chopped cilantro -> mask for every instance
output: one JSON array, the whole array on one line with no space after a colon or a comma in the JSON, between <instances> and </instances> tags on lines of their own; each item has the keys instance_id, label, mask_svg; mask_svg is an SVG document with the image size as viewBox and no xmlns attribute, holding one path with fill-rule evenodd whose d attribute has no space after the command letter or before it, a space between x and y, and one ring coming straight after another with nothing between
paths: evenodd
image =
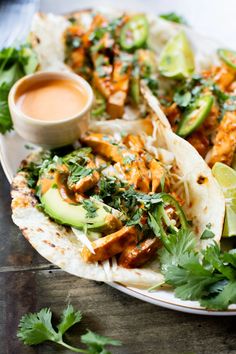
<instances>
[{"instance_id":1,"label":"chopped cilantro","mask_svg":"<svg viewBox=\"0 0 236 354\"><path fill-rule=\"evenodd\" d=\"M87 211L86 216L86 218L95 218L97 215L98 206L92 201L89 199L84 199L83 202L83 208Z\"/></svg>"},{"instance_id":2,"label":"chopped cilantro","mask_svg":"<svg viewBox=\"0 0 236 354\"><path fill-rule=\"evenodd\" d=\"M142 228L141 218L142 218L144 210L140 209L136 209L136 211L134 213L130 218L126 224L128 226L136 225L141 227Z\"/></svg>"},{"instance_id":3,"label":"chopped cilantro","mask_svg":"<svg viewBox=\"0 0 236 354\"><path fill-rule=\"evenodd\" d=\"M69 171L68 184L69 186L73 184L78 182L79 181L83 178L88 176L92 174L94 170L91 168L84 167L80 165L76 164L74 165L69 165Z\"/></svg>"},{"instance_id":4,"label":"chopped cilantro","mask_svg":"<svg viewBox=\"0 0 236 354\"><path fill-rule=\"evenodd\" d=\"M191 97L192 97L190 92L186 91L188 92L184 92L182 93L177 91L174 95L174 102L180 107L184 107L184 108L188 106L189 105L191 101Z\"/></svg>"}]
</instances>

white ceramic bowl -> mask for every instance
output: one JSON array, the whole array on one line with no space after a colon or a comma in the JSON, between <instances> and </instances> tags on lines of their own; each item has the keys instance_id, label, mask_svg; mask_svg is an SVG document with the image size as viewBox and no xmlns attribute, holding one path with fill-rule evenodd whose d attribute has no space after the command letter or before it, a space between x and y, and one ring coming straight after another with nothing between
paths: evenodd
<instances>
[{"instance_id":1,"label":"white ceramic bowl","mask_svg":"<svg viewBox=\"0 0 236 354\"><path fill-rule=\"evenodd\" d=\"M24 77L15 83L10 91L8 101L15 131L27 141L41 146L45 148L54 148L67 145L72 143L78 139L83 134L87 131L89 122L91 108L93 101L93 92L91 86L81 77L75 74L67 72L39 72ZM56 121L43 121L32 118L24 114L16 104L16 98L20 88L25 90L36 83L47 79L63 79L70 80L77 83L86 90L88 99L84 108L74 116Z\"/></svg>"}]
</instances>

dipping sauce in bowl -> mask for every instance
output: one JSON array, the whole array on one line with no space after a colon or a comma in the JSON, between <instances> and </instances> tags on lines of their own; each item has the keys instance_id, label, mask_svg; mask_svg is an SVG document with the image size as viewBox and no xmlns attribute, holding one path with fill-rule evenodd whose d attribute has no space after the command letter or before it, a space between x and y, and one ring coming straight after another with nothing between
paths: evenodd
<instances>
[{"instance_id":1,"label":"dipping sauce in bowl","mask_svg":"<svg viewBox=\"0 0 236 354\"><path fill-rule=\"evenodd\" d=\"M83 110L88 100L88 95L84 88L76 82L65 79L45 79L45 80L34 84L24 90L23 88L18 90L16 97L16 103L19 109L26 115L32 118L44 121L56 121L75 116L77 114Z\"/></svg>"},{"instance_id":2,"label":"dipping sauce in bowl","mask_svg":"<svg viewBox=\"0 0 236 354\"><path fill-rule=\"evenodd\" d=\"M71 144L87 131L89 123L90 113L93 101L93 92L91 87L82 77L70 72L39 72L28 76L17 81L11 89L8 97L9 105L15 131L27 141L41 146L47 148L53 148Z\"/></svg>"}]
</instances>

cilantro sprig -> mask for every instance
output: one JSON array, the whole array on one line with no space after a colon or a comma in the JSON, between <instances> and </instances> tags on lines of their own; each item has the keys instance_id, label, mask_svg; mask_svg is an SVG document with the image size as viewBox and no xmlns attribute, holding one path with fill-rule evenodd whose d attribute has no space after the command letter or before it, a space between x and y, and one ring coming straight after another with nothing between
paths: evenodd
<instances>
[{"instance_id":1,"label":"cilantro sprig","mask_svg":"<svg viewBox=\"0 0 236 354\"><path fill-rule=\"evenodd\" d=\"M38 65L38 61L35 53L27 46L23 46L18 49L14 48L5 48L0 51L0 133L4 134L8 131L12 129L12 122L8 105L8 95L11 88L16 81L25 75L29 74L35 71Z\"/></svg>"},{"instance_id":2,"label":"cilantro sprig","mask_svg":"<svg viewBox=\"0 0 236 354\"><path fill-rule=\"evenodd\" d=\"M212 242L205 250L197 251L196 236L189 230L181 230L177 233L168 235L168 248L163 247L159 253L162 270L165 277L165 282L170 285L175 289L175 296L183 300L194 300L199 301L202 306L208 309L221 310L226 310L229 305L236 302L236 250L232 250L228 252L222 252L216 242Z\"/></svg>"},{"instance_id":3,"label":"cilantro sprig","mask_svg":"<svg viewBox=\"0 0 236 354\"><path fill-rule=\"evenodd\" d=\"M72 351L72 352L88 354L110 354L112 353L105 348L107 345L118 346L122 344L120 341L108 338L97 334L87 329L87 333L81 336L81 342L87 346L87 349L83 349L74 347L65 342L63 338L64 334L73 326L81 321L82 315L80 311L75 311L72 305L69 305L63 312L61 316L60 322L55 329L52 324L52 311L48 308L43 308L37 313L30 313L23 316L20 321L17 336L25 345L36 345L48 341L56 343Z\"/></svg>"}]
</instances>

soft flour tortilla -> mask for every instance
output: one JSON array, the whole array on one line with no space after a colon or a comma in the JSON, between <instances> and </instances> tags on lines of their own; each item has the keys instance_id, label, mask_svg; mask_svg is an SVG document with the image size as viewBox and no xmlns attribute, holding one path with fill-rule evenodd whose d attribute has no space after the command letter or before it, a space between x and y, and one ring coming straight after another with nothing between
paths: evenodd
<instances>
[{"instance_id":1,"label":"soft flour tortilla","mask_svg":"<svg viewBox=\"0 0 236 354\"><path fill-rule=\"evenodd\" d=\"M19 172L12 182L12 217L14 222L21 230L24 236L41 255L49 261L67 272L83 278L106 282L110 282L114 281L135 287L146 288L156 284L162 284L164 279L160 272L155 272L149 269L126 269L118 266L114 261L111 267L107 261L102 264L94 263L85 263L80 254L83 245L78 241L71 228L60 225L53 221L36 207L38 202L34 195L34 193L27 185L27 177L25 173Z\"/></svg>"},{"instance_id":2,"label":"soft flour tortilla","mask_svg":"<svg viewBox=\"0 0 236 354\"><path fill-rule=\"evenodd\" d=\"M214 241L219 242L221 238L224 221L225 209L225 199L220 187L212 174L211 170L195 148L188 142L172 132L169 122L162 110L156 97L154 97L148 88L142 85L142 93L149 105L157 120L158 129L157 130L157 138L158 146L164 147L169 151L175 153L176 162L185 178L191 198L191 204L185 212L192 221L195 228L195 232L200 236L209 222L211 226L211 229L215 235ZM200 242L202 247L205 248L212 240L201 240Z\"/></svg>"},{"instance_id":3,"label":"soft flour tortilla","mask_svg":"<svg viewBox=\"0 0 236 354\"><path fill-rule=\"evenodd\" d=\"M19 172L12 182L12 200L13 221L21 230L24 236L41 255L67 272L85 278L108 282L115 281L127 285L146 288L164 282L156 260L150 263L143 268L135 269L127 269L117 266L113 257L112 267L108 260L102 264L93 264L85 263L80 254L82 246L69 227L62 226L53 221L37 208L37 200L34 195L34 191L27 186L27 175L23 172ZM207 225L211 223L211 229L215 234L214 241L219 242L221 235L224 217L224 199L209 169L206 164L192 146L184 140L178 137L170 130L164 127L162 123L153 119L128 122L120 120L93 123L92 131L115 134L119 133L130 133L141 134L145 132L148 136L147 150L153 153L167 163L169 158L175 159L188 187L189 193L189 204L185 211L189 219L193 220L193 228L199 237ZM203 248L213 240L199 240L199 248ZM38 157L33 154L27 161ZM201 184L198 183L200 177L205 181Z\"/></svg>"},{"instance_id":4,"label":"soft flour tortilla","mask_svg":"<svg viewBox=\"0 0 236 354\"><path fill-rule=\"evenodd\" d=\"M189 220L193 221L193 229L199 238L199 248L204 248L214 240L219 243L222 233L225 211L225 202L224 197L208 166L193 146L186 141L175 134L159 120L157 114L151 121L147 120L140 120L129 122L122 120L113 120L105 122L98 122L93 124L92 130L104 133L130 133L141 134L145 131L148 135L154 131L154 135L150 145L146 148L158 158L168 165L168 160L170 156L166 154L166 150L173 155L178 166L189 194L189 203L183 208ZM200 236L209 223L211 226L211 230L215 235L214 239L200 240Z\"/></svg>"}]
</instances>

